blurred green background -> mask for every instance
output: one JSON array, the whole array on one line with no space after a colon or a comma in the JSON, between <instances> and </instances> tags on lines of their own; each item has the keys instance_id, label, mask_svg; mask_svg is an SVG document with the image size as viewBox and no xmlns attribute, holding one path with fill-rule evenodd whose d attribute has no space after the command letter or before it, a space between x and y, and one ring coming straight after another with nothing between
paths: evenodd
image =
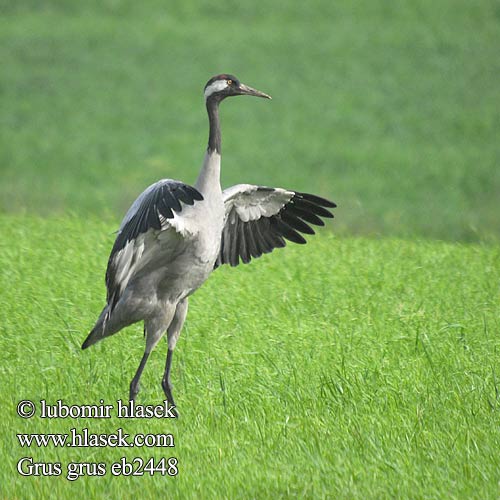
<instances>
[{"instance_id":1,"label":"blurred green background","mask_svg":"<svg viewBox=\"0 0 500 500\"><path fill-rule=\"evenodd\" d=\"M223 104L223 186L246 182L303 190L327 196L339 203L335 232L346 234L414 236L452 240L472 241L500 236L500 4L496 1L326 1L181 2L114 0L87 2L25 0L0 3L0 92L0 212L46 215L67 213L118 220L136 196L149 184L164 176L194 182L203 157L207 136L207 123L201 89L211 75L226 71L273 96L272 102L242 98Z\"/></svg>"}]
</instances>

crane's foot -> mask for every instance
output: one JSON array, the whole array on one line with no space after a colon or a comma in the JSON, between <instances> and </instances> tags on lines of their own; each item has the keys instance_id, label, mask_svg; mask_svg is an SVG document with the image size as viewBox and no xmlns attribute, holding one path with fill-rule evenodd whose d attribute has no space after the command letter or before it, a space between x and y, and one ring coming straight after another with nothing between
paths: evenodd
<instances>
[{"instance_id":1,"label":"crane's foot","mask_svg":"<svg viewBox=\"0 0 500 500\"><path fill-rule=\"evenodd\" d=\"M165 376L162 380L162 387L169 405L174 407L171 409L171 413L175 415L176 418L178 418L179 414L175 406L175 402L172 393L172 385L170 381Z\"/></svg>"},{"instance_id":2,"label":"crane's foot","mask_svg":"<svg viewBox=\"0 0 500 500\"><path fill-rule=\"evenodd\" d=\"M140 387L139 381L137 381L134 379L133 379L130 385L129 400L131 401L135 401L135 399L138 393L139 393Z\"/></svg>"}]
</instances>

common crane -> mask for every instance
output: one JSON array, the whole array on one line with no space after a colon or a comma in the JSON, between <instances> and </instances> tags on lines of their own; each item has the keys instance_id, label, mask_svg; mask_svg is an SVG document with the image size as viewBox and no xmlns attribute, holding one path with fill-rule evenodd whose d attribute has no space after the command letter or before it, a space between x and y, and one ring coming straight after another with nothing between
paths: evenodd
<instances>
[{"instance_id":1,"label":"common crane","mask_svg":"<svg viewBox=\"0 0 500 500\"><path fill-rule=\"evenodd\" d=\"M208 146L195 187L176 180L163 179L148 187L135 201L125 215L110 254L106 272L107 302L92 330L82 345L84 349L134 323L144 320L145 352L130 385L129 400L134 400L139 391L139 382L150 353L167 331L168 350L162 385L167 400L176 414L170 375L173 353L187 314L189 296L201 286L218 266L225 264L236 266L285 245L285 239L300 244L307 242L300 233L315 234L309 224L324 226L323 217L330 218L334 215L326 208L335 208L335 204L318 196L285 189L243 184L239 184L222 191L220 183L221 148L221 134L218 105L227 97L245 95L271 99L269 95L243 84L234 75L220 74L210 79L203 90L209 121L209 133Z\"/></svg>"}]
</instances>

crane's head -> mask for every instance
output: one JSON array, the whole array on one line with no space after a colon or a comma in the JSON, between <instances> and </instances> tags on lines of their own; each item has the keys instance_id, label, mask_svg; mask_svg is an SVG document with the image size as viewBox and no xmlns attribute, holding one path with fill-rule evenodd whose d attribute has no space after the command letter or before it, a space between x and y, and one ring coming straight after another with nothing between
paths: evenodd
<instances>
[{"instance_id":1,"label":"crane's head","mask_svg":"<svg viewBox=\"0 0 500 500\"><path fill-rule=\"evenodd\" d=\"M207 83L204 89L205 101L214 100L219 102L229 96L247 95L271 99L269 95L252 88L240 82L237 77L229 74L221 74L211 78Z\"/></svg>"}]
</instances>

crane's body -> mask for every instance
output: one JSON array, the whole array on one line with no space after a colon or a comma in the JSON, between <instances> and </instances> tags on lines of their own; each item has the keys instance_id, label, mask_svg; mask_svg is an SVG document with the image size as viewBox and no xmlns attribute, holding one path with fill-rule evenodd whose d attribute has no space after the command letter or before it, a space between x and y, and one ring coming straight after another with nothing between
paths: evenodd
<instances>
[{"instance_id":1,"label":"crane's body","mask_svg":"<svg viewBox=\"0 0 500 500\"><path fill-rule=\"evenodd\" d=\"M139 390L139 380L149 355L166 331L168 340L168 355L162 385L169 404L175 405L171 390L170 375L172 356L187 313L188 297L204 283L216 267L223 264L238 265L241 258L244 263L285 244L284 238L299 243L306 243L298 232L315 233L307 223L323 225L321 217L333 217L324 207L335 207L333 203L319 197L282 189L241 184L222 191L220 183L221 153L221 136L218 110L220 102L226 97L234 95L251 95L268 98L266 94L246 86L230 75L218 75L210 80L204 88L210 127L208 146L197 182L194 188L176 180L164 179L148 187L134 202L123 219L109 259L106 275L107 304L81 348L85 348L133 323L144 321L146 344L144 355L130 387L130 399L134 400Z\"/></svg>"}]
</instances>

